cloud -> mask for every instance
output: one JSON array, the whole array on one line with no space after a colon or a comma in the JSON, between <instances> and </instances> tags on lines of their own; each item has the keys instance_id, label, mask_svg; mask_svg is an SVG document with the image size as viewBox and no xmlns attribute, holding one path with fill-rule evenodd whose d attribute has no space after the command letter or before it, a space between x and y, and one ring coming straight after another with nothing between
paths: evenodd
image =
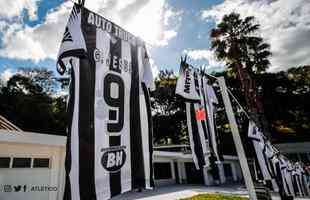
<instances>
[{"instance_id":1,"label":"cloud","mask_svg":"<svg viewBox=\"0 0 310 200\"><path fill-rule=\"evenodd\" d=\"M149 60L151 65L152 73L154 78L158 76L159 72L159 68L155 63L155 62L151 57Z\"/></svg>"},{"instance_id":2,"label":"cloud","mask_svg":"<svg viewBox=\"0 0 310 200\"><path fill-rule=\"evenodd\" d=\"M6 69L3 71L2 72L0 75L0 82L4 83L5 85L9 79L14 75L14 73L11 69L7 68L9 69Z\"/></svg>"},{"instance_id":3,"label":"cloud","mask_svg":"<svg viewBox=\"0 0 310 200\"><path fill-rule=\"evenodd\" d=\"M49 58L56 58L57 52L68 17L72 6L72 2L66 2L57 8L49 12L46 16L44 22L33 27L30 27L24 24L21 24L17 22L12 24L7 23L6 27L2 28L2 47L0 50L0 56L9 58L20 59L30 59L37 62L44 59Z\"/></svg>"},{"instance_id":4,"label":"cloud","mask_svg":"<svg viewBox=\"0 0 310 200\"><path fill-rule=\"evenodd\" d=\"M25 10L31 20L35 20L37 17L37 11L38 7L37 5L40 0L0 0L0 18L5 18L20 17L23 11Z\"/></svg>"},{"instance_id":5,"label":"cloud","mask_svg":"<svg viewBox=\"0 0 310 200\"><path fill-rule=\"evenodd\" d=\"M224 63L220 61L217 61L217 60L213 51L205 49L187 49L182 52L187 55L188 55L188 57L194 60L204 60L208 61L208 68L215 68L224 67Z\"/></svg>"},{"instance_id":6,"label":"cloud","mask_svg":"<svg viewBox=\"0 0 310 200\"><path fill-rule=\"evenodd\" d=\"M217 24L222 19L223 15L227 14L233 11L240 13L242 17L249 16L255 16L257 20L261 25L261 30L260 34L271 46L271 50L273 54L271 58L271 66L269 71L275 71L284 70L296 66L310 64L310 38L310 4L309 0L296 0L292 1L276 0L225 0L224 2L212 7L211 9L203 10L201 14L201 18L206 21L214 20Z\"/></svg>"},{"instance_id":7,"label":"cloud","mask_svg":"<svg viewBox=\"0 0 310 200\"><path fill-rule=\"evenodd\" d=\"M143 39L154 47L167 45L169 41L177 35L177 27L164 23L167 21L176 21L171 19L177 18L177 21L181 20L181 14L168 6L166 0L158 0L154 1L146 0L131 0L127 1L115 0L94 0L90 1L86 1L86 7L102 15L123 27L127 30ZM61 39L73 4L68 0L56 8L52 9L47 13L43 22L35 26L31 27L21 22L10 23L7 21L0 20L0 33L2 46L0 50L0 56L15 59L29 59L37 62L48 58L55 59L57 54ZM36 2L39 0L32 0Z\"/></svg>"}]
</instances>

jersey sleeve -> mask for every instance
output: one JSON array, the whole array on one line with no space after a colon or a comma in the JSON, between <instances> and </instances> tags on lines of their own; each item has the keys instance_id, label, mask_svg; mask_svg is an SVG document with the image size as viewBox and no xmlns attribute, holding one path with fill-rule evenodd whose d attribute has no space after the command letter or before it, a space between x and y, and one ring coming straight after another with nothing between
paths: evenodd
<instances>
[{"instance_id":1,"label":"jersey sleeve","mask_svg":"<svg viewBox=\"0 0 310 200\"><path fill-rule=\"evenodd\" d=\"M148 88L152 91L156 90L155 89L154 77L153 74L149 58L148 54L146 50L146 48L143 56L143 66L144 64L143 78L142 82L144 82L147 87Z\"/></svg>"},{"instance_id":2,"label":"jersey sleeve","mask_svg":"<svg viewBox=\"0 0 310 200\"><path fill-rule=\"evenodd\" d=\"M248 137L252 139L253 140L257 140L255 141L261 142L263 141L262 134L258 129L254 122L253 121L249 121L248 133Z\"/></svg>"},{"instance_id":3,"label":"jersey sleeve","mask_svg":"<svg viewBox=\"0 0 310 200\"><path fill-rule=\"evenodd\" d=\"M216 104L218 104L218 100L216 96L215 92L212 86L208 84L206 84L207 86L207 91L208 99L211 103Z\"/></svg>"},{"instance_id":4,"label":"jersey sleeve","mask_svg":"<svg viewBox=\"0 0 310 200\"><path fill-rule=\"evenodd\" d=\"M64 63L64 59L68 57L85 57L86 55L86 46L83 34L82 33L81 27L82 7L79 6L75 4L73 8L69 17L61 43L57 58L57 71L61 74L62 74L66 71L66 67Z\"/></svg>"}]
</instances>

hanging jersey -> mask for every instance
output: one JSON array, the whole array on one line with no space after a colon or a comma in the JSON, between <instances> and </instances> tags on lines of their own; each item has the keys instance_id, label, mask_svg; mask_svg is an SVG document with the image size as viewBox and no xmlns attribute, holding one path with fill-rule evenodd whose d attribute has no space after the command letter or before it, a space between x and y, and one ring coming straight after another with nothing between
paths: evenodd
<instances>
[{"instance_id":1,"label":"hanging jersey","mask_svg":"<svg viewBox=\"0 0 310 200\"><path fill-rule=\"evenodd\" d=\"M201 98L199 92L199 76L198 78L199 73L197 70L191 67L183 65L180 66L179 76L176 87L176 94L179 95L188 101L191 101L200 102Z\"/></svg>"},{"instance_id":2,"label":"hanging jersey","mask_svg":"<svg viewBox=\"0 0 310 200\"><path fill-rule=\"evenodd\" d=\"M218 103L218 100L216 96L215 92L213 88L209 83L208 85L208 80L204 75L203 80L203 87L204 93L206 97L206 107L207 113L208 127L210 138L211 143L210 145L218 161L223 160L223 157L218 148L220 142L218 132L217 133L215 118L216 120L216 111Z\"/></svg>"},{"instance_id":3,"label":"hanging jersey","mask_svg":"<svg viewBox=\"0 0 310 200\"><path fill-rule=\"evenodd\" d=\"M142 41L113 23L83 7L74 4L73 9L68 22L61 45L57 61L59 73L64 73L67 66L71 65L71 73L70 96L68 106L69 119L66 164L67 175L64 199L71 200L108 199L118 194L137 188L149 188L153 186L152 173L152 132L151 115L148 88L154 88L153 78L146 49Z\"/></svg>"},{"instance_id":4,"label":"hanging jersey","mask_svg":"<svg viewBox=\"0 0 310 200\"><path fill-rule=\"evenodd\" d=\"M180 69L180 73L176 88L176 93L185 99L187 120L187 124L190 142L191 149L194 162L197 169L201 169L205 167L209 167L210 163L209 159L211 154L210 150L207 123L206 102L205 104L206 100L202 90L202 78L199 71L189 66L185 66L185 63L181 64Z\"/></svg>"},{"instance_id":5,"label":"hanging jersey","mask_svg":"<svg viewBox=\"0 0 310 200\"><path fill-rule=\"evenodd\" d=\"M266 159L263 153L264 147L264 141L262 135L262 134L258 129L254 122L250 121L249 123L248 132L248 137L252 140L257 158L264 180L271 180L271 175L267 167L268 164Z\"/></svg>"},{"instance_id":6,"label":"hanging jersey","mask_svg":"<svg viewBox=\"0 0 310 200\"><path fill-rule=\"evenodd\" d=\"M280 156L279 158L280 164L281 173L282 177L282 182L284 190L287 196L294 196L293 188L293 184L291 180L290 175L288 171L288 164L285 159Z\"/></svg>"},{"instance_id":7,"label":"hanging jersey","mask_svg":"<svg viewBox=\"0 0 310 200\"><path fill-rule=\"evenodd\" d=\"M266 161L266 163L267 169L271 176L272 190L276 192L280 191L279 190L277 182L276 184L275 176L276 172L272 163L272 159L275 155L276 153L275 149L274 149L269 141L266 141L264 146L263 153L264 158Z\"/></svg>"}]
</instances>

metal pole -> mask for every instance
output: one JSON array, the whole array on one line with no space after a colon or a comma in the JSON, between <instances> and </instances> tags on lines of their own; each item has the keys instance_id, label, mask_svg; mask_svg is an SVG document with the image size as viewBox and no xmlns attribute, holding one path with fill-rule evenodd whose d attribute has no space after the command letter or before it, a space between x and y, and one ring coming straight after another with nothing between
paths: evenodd
<instances>
[{"instance_id":1,"label":"metal pole","mask_svg":"<svg viewBox=\"0 0 310 200\"><path fill-rule=\"evenodd\" d=\"M250 172L248 164L243 147L238 128L235 118L231 103L229 97L224 77L219 77L218 81L221 89L221 93L223 98L223 100L225 107L226 112L230 125L233 137L240 163L240 164L245 182L247 189L249 193L249 196L251 200L257 200L257 198L253 181Z\"/></svg>"}]
</instances>

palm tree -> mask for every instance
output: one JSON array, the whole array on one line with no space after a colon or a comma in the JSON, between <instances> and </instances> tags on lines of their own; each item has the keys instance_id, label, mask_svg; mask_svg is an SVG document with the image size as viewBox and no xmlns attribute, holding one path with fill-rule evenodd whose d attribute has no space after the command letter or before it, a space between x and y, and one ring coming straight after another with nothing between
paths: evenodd
<instances>
[{"instance_id":1,"label":"palm tree","mask_svg":"<svg viewBox=\"0 0 310 200\"><path fill-rule=\"evenodd\" d=\"M271 54L270 49L270 45L264 42L262 38L257 35L260 25L255 22L255 18L252 16L242 19L239 14L233 12L233 13L224 16L221 22L217 26L217 27L211 30L211 49L215 51L215 54L218 59L225 62L229 72L235 76L241 81L242 91L244 93L247 106L252 116L258 125L266 131L266 124L261 120L263 116L263 108L256 86L254 79L255 74L264 73L270 64L268 58Z\"/></svg>"}]
</instances>

